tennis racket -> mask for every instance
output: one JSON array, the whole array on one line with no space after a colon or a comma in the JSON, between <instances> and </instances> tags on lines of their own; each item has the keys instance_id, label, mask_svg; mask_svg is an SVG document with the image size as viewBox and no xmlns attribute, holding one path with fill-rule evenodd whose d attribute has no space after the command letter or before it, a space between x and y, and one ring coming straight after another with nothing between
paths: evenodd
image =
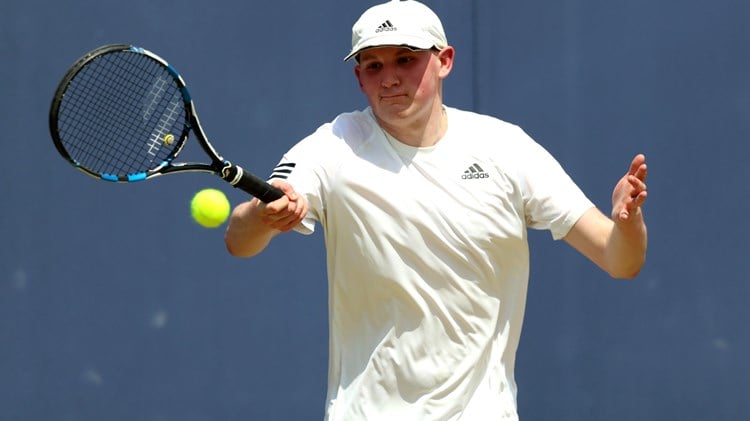
<instances>
[{"instance_id":1,"label":"tennis racket","mask_svg":"<svg viewBox=\"0 0 750 421\"><path fill-rule=\"evenodd\" d=\"M260 178L221 157L209 142L199 122L191 96L181 75L162 58L142 48L123 44L104 45L91 51L75 62L62 79L54 95L49 116L50 131L57 150L74 167L98 179L114 182L136 182L167 174L183 172L205 172L217 175L232 185L267 203L282 197L283 193ZM211 162L174 162L186 142L191 131L195 134L198 142L209 158Z\"/></svg>"}]
</instances>

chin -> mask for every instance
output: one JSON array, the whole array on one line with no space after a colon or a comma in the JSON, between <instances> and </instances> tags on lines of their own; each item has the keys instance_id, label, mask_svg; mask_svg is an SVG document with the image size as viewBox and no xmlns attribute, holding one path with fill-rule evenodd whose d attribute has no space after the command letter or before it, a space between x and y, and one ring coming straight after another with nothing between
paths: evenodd
<instances>
[{"instance_id":1,"label":"chin","mask_svg":"<svg viewBox=\"0 0 750 421\"><path fill-rule=\"evenodd\" d=\"M385 119L398 119L407 117L410 113L410 106L407 104L379 104L379 106L373 108L378 115Z\"/></svg>"}]
</instances>

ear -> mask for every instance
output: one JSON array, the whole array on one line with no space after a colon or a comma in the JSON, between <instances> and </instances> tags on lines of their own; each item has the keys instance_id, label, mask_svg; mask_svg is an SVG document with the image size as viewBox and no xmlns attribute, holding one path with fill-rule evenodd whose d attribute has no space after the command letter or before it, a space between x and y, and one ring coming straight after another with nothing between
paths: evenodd
<instances>
[{"instance_id":1,"label":"ear","mask_svg":"<svg viewBox=\"0 0 750 421\"><path fill-rule=\"evenodd\" d=\"M357 65L354 67L354 71L356 78L357 78L360 89L363 89L363 85L361 81L361 69L359 65Z\"/></svg>"},{"instance_id":2,"label":"ear","mask_svg":"<svg viewBox=\"0 0 750 421\"><path fill-rule=\"evenodd\" d=\"M447 77L451 72L455 56L455 50L452 46L448 46L439 51L437 55L441 68L439 74L440 78L443 79Z\"/></svg>"}]
</instances>

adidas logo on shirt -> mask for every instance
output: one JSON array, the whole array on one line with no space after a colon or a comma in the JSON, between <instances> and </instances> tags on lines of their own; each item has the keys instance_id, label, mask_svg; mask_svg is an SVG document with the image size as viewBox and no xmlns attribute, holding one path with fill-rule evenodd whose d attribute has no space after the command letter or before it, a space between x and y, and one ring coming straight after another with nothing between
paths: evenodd
<instances>
[{"instance_id":1,"label":"adidas logo on shirt","mask_svg":"<svg viewBox=\"0 0 750 421\"><path fill-rule=\"evenodd\" d=\"M475 163L469 167L464 173L461 178L465 180L476 179L483 179L490 178L490 175L482 169L480 165Z\"/></svg>"},{"instance_id":2,"label":"adidas logo on shirt","mask_svg":"<svg viewBox=\"0 0 750 421\"><path fill-rule=\"evenodd\" d=\"M389 31L397 31L397 28L393 26L391 22L387 20L379 26L375 31L375 33L377 33Z\"/></svg>"}]
</instances>

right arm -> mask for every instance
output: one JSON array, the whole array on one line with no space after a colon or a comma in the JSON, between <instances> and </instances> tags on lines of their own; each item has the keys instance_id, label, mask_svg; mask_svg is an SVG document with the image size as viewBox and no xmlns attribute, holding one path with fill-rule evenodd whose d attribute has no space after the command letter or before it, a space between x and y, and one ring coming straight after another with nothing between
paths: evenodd
<instances>
[{"instance_id":1,"label":"right arm","mask_svg":"<svg viewBox=\"0 0 750 421\"><path fill-rule=\"evenodd\" d=\"M307 214L308 206L307 201L301 196L287 183L276 180L271 183L284 192L284 196L270 203L266 204L255 198L236 206L232 212L225 236L225 244L229 253L234 256L241 257L249 257L254 256L261 252L277 234L290 230L302 221Z\"/></svg>"}]
</instances>

